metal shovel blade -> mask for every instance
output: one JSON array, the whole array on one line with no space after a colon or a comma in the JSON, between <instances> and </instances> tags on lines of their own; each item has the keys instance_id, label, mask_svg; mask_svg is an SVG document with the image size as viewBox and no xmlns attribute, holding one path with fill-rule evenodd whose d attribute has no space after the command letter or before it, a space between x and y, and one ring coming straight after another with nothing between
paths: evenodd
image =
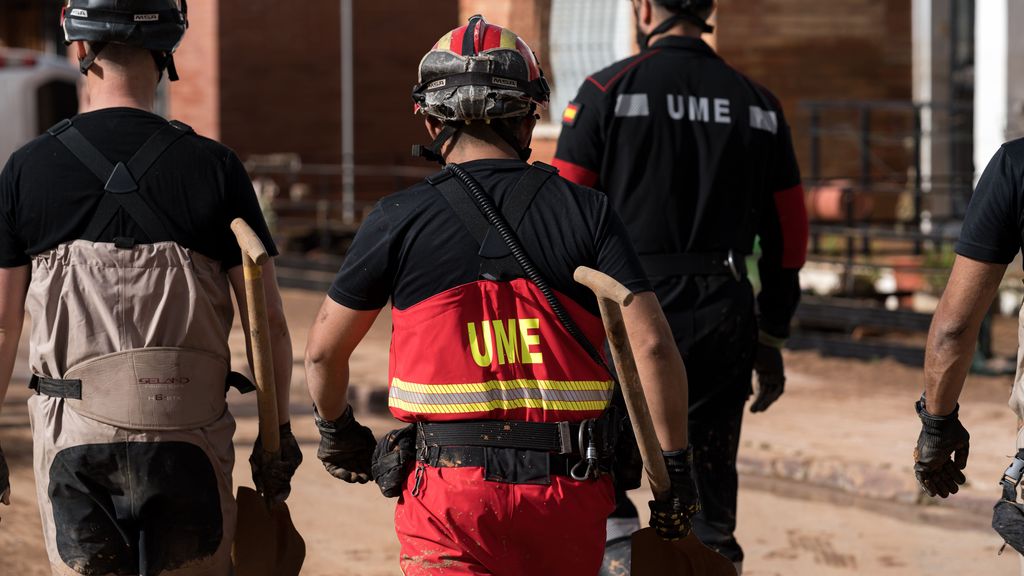
<instances>
[{"instance_id":1,"label":"metal shovel blade","mask_svg":"<svg viewBox=\"0 0 1024 576\"><path fill-rule=\"evenodd\" d=\"M632 534L631 571L632 576L736 576L736 569L732 562L703 545L693 533L678 542L672 542L661 539L653 528L646 528Z\"/></svg>"},{"instance_id":2,"label":"metal shovel blade","mask_svg":"<svg viewBox=\"0 0 1024 576\"><path fill-rule=\"evenodd\" d=\"M269 509L264 500L255 490L244 486L238 488L237 496L238 512L237 529L233 553L236 576L299 576L305 555L305 543L293 524L286 504L275 504Z\"/></svg>"}]
</instances>

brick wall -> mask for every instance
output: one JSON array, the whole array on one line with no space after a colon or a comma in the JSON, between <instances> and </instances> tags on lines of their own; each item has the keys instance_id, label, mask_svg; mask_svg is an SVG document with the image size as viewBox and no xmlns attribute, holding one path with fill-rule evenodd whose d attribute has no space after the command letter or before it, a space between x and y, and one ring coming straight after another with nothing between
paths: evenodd
<instances>
[{"instance_id":1,"label":"brick wall","mask_svg":"<svg viewBox=\"0 0 1024 576\"><path fill-rule=\"evenodd\" d=\"M428 4L412 0L389 0L385 2L358 2L355 33L356 133L357 150L356 161L362 164L388 164L395 163L425 166L422 160L410 158L411 144L428 143L422 116L414 115L411 91L417 80L418 65L421 59L440 37L458 24L458 5L456 0L432 1Z\"/></svg>"},{"instance_id":2,"label":"brick wall","mask_svg":"<svg viewBox=\"0 0 1024 576\"><path fill-rule=\"evenodd\" d=\"M338 0L307 0L300 11L286 3L256 3L244 0L213 0L190 6L191 27L176 57L183 80L171 86L170 114L191 124L199 131L232 147L243 159L255 154L296 153L305 164L339 164L341 155L340 13ZM380 165L403 164L423 165L409 156L410 145L425 140L421 120L412 115L411 87L415 84L418 61L437 39L457 23L457 0L435 0L428 10L413 0L392 0L385 3L354 2L354 53L356 163ZM403 182L386 178L360 178L357 183L359 198L365 202L389 192Z\"/></svg>"},{"instance_id":3,"label":"brick wall","mask_svg":"<svg viewBox=\"0 0 1024 576\"><path fill-rule=\"evenodd\" d=\"M306 163L338 163L340 156L340 81L339 0L305 0L300 11L288 3L239 0L219 0L219 47L221 136L224 142L235 148L243 158L253 154L298 153Z\"/></svg>"},{"instance_id":4,"label":"brick wall","mask_svg":"<svg viewBox=\"0 0 1024 576\"><path fill-rule=\"evenodd\" d=\"M178 82L170 83L164 78L169 95L168 115L189 124L199 133L213 139L221 139L220 110L220 68L218 54L220 48L219 35L219 17L217 1L192 2L189 7L190 26L175 56L175 64L181 78Z\"/></svg>"}]
</instances>

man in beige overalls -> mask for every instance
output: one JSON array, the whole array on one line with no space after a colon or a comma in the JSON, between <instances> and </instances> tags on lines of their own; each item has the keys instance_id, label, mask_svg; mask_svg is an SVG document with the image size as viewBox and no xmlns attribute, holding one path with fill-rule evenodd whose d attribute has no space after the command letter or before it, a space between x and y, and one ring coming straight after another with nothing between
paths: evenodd
<instances>
[{"instance_id":1,"label":"man in beige overalls","mask_svg":"<svg viewBox=\"0 0 1024 576\"><path fill-rule=\"evenodd\" d=\"M922 488L931 496L949 497L966 481L963 471L967 463L970 437L958 417L958 400L973 357L981 323L1000 285L1008 264L1014 260L1024 243L1024 138L1005 143L996 153L982 174L971 200L956 247L957 256L947 285L934 317L928 339L925 366L925 392L916 404L922 427L915 454L915 473ZM992 527L1019 552L1024 553L1024 507L1016 503L1017 487L1024 472L1024 431L1023 427L1016 436L1017 455L1002 479L1003 494L995 509ZM1018 353L1018 371L1009 404L1020 420L1024 418L1024 351ZM1019 341L1024 346L1024 312L1023 308Z\"/></svg>"},{"instance_id":2,"label":"man in beige overalls","mask_svg":"<svg viewBox=\"0 0 1024 576\"><path fill-rule=\"evenodd\" d=\"M157 85L164 72L176 80L172 56L187 27L187 7L176 0L69 0L61 20L65 36L86 77L84 113L60 123L12 155L0 177L0 400L9 385L25 310L31 315L30 386L37 392L28 402L33 431L36 482L47 552L54 574L228 575L236 512L232 491L234 421L224 401L228 384L248 383L230 370L228 336L233 320L232 287L243 311L245 304L240 254L228 223L241 216L254 228L273 255L276 251L241 161L227 148L152 113ZM258 439L251 460L255 483L269 499L283 500L302 455L290 430L287 397L293 358L272 262L264 273L278 385L282 450L278 458L264 461ZM0 495L7 504L10 487L0 453Z\"/></svg>"}]
</instances>

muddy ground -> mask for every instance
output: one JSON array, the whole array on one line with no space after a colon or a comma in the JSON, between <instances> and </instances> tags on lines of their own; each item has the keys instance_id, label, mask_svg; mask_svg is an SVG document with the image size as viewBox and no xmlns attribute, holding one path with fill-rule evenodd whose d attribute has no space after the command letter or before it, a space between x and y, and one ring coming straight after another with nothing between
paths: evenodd
<instances>
[{"instance_id":1,"label":"muddy ground","mask_svg":"<svg viewBox=\"0 0 1024 576\"><path fill-rule=\"evenodd\" d=\"M988 527L990 506L999 493L994 484L1013 451L1015 419L1005 407L1010 378L970 378L964 399L963 420L973 435L968 487L952 501L937 504L921 500L914 486L910 458L919 425L911 407L921 387L920 371L890 362L861 362L822 358L813 352L787 353L790 377L785 397L767 413L747 418L742 444L739 537L747 549L746 574L755 576L850 575L1017 575L1018 559L1012 551L997 556L1000 540ZM286 291L286 300L296 351L292 396L294 428L307 458L297 474L290 503L296 524L307 540L309 552L303 574L314 576L398 576L397 543L392 530L393 501L383 499L374 485L351 486L330 478L315 458L317 435L313 426L301 366L307 328L322 297L308 292ZM23 345L17 372L0 419L0 438L12 468L13 506L0 508L0 575L48 575L34 495L25 385L27 345ZM385 393L389 326L383 316L353 358L353 398L362 419L379 434L395 424L386 414L373 411ZM236 483L250 484L246 460L256 433L255 399L232 394L231 404L238 421ZM997 328L997 346L1006 354L1014 348L1012 321ZM237 363L242 360L241 341L236 331L233 342ZM643 511L644 493L633 494Z\"/></svg>"}]
</instances>

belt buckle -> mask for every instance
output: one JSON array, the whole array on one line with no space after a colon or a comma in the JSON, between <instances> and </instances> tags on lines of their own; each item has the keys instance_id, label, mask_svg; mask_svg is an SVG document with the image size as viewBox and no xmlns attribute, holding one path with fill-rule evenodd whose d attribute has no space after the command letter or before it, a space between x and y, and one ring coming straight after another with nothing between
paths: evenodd
<instances>
[{"instance_id":1,"label":"belt buckle","mask_svg":"<svg viewBox=\"0 0 1024 576\"><path fill-rule=\"evenodd\" d=\"M560 447L559 454L566 455L572 453L572 441L570 423L567 421L562 421L557 423Z\"/></svg>"},{"instance_id":2,"label":"belt buckle","mask_svg":"<svg viewBox=\"0 0 1024 576\"><path fill-rule=\"evenodd\" d=\"M1022 475L1024 475L1024 461L1017 457L1015 457L1002 476L1004 481L1011 481L1014 485L1018 485L1021 481Z\"/></svg>"},{"instance_id":3,"label":"belt buckle","mask_svg":"<svg viewBox=\"0 0 1024 576\"><path fill-rule=\"evenodd\" d=\"M738 282L742 279L736 265L733 250L728 250L727 257L724 263L730 271L734 279Z\"/></svg>"}]
</instances>

